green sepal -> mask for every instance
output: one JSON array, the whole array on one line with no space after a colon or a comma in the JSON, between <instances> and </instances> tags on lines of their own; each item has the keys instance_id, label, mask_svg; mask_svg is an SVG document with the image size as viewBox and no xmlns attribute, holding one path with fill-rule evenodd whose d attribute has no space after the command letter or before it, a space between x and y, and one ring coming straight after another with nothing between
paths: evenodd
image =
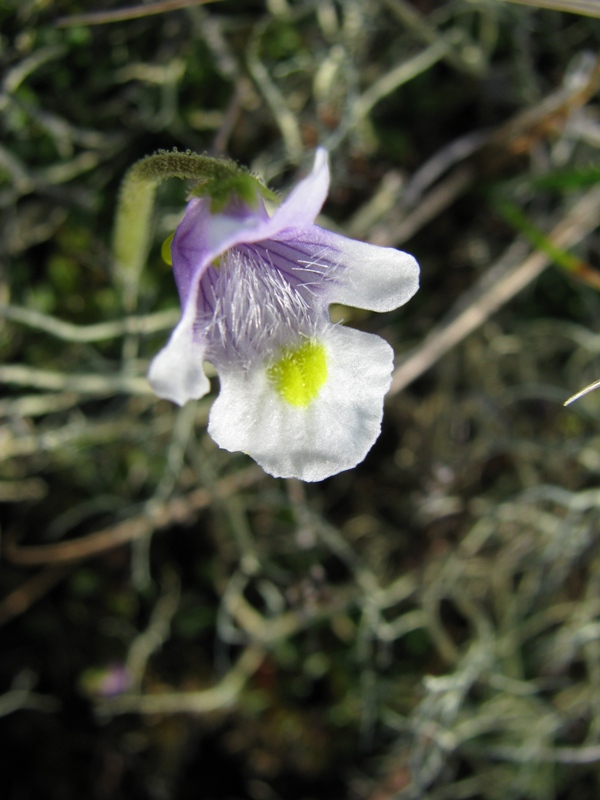
<instances>
[{"instance_id":1,"label":"green sepal","mask_svg":"<svg viewBox=\"0 0 600 800\"><path fill-rule=\"evenodd\" d=\"M274 202L278 201L277 195L262 184L260 180L250 173L238 167L236 173L212 177L198 183L191 192L191 196L200 197L211 197L211 213L222 213L235 196L247 206L254 209L258 207L258 197Z\"/></svg>"},{"instance_id":2,"label":"green sepal","mask_svg":"<svg viewBox=\"0 0 600 800\"><path fill-rule=\"evenodd\" d=\"M173 231L163 242L161 248L161 255L164 261L168 266L172 266L172 261L171 248L172 242L174 238L175 233Z\"/></svg>"}]
</instances>

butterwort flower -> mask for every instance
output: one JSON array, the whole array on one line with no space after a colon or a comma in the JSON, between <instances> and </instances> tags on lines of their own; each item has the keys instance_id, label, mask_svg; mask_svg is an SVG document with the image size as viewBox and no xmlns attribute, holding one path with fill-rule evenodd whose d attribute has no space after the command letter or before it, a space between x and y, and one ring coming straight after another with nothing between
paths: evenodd
<instances>
[{"instance_id":1,"label":"butterwort flower","mask_svg":"<svg viewBox=\"0 0 600 800\"><path fill-rule=\"evenodd\" d=\"M106 698L115 697L126 692L131 688L132 682L131 676L124 665L114 663L105 667L99 668L93 667L85 670L79 679L80 688L87 694L96 697L101 697Z\"/></svg>"},{"instance_id":2,"label":"butterwort flower","mask_svg":"<svg viewBox=\"0 0 600 800\"><path fill-rule=\"evenodd\" d=\"M182 307L182 316L165 348L153 359L148 378L156 394L180 404L208 393L210 386L202 361L211 362L217 369L221 390L210 412L208 432L218 445L229 451L245 451L273 476L318 481L361 462L380 433L384 396L390 385L393 362L393 349L380 337L330 322L328 305L335 303L381 312L393 310L408 301L418 289L418 266L411 254L355 241L317 226L314 221L325 200L330 185L327 152L319 148L311 174L301 181L271 217L259 196L253 206L233 195L217 214L209 197L193 197L171 243L172 265Z\"/></svg>"}]
</instances>

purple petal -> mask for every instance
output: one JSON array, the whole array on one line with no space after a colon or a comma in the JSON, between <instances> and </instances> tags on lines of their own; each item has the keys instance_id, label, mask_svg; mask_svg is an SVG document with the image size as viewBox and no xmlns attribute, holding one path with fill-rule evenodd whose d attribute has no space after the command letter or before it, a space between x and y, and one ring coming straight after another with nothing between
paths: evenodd
<instances>
[{"instance_id":1,"label":"purple petal","mask_svg":"<svg viewBox=\"0 0 600 800\"><path fill-rule=\"evenodd\" d=\"M194 198L188 204L185 215L175 234L172 244L173 270L182 305L186 303L192 287L199 279L204 271L215 258L241 241L245 241L250 233L269 219L261 199L257 211L246 208L247 214L236 213L231 215L221 214L213 215L210 210L210 200L206 198Z\"/></svg>"},{"instance_id":2,"label":"purple petal","mask_svg":"<svg viewBox=\"0 0 600 800\"><path fill-rule=\"evenodd\" d=\"M322 147L316 150L315 159L311 173L298 184L286 200L276 211L266 227L265 238L276 237L278 233L289 227L301 227L313 224L323 205L328 193L330 180L327 151Z\"/></svg>"},{"instance_id":3,"label":"purple petal","mask_svg":"<svg viewBox=\"0 0 600 800\"><path fill-rule=\"evenodd\" d=\"M313 225L304 229L291 231L286 243L288 248L294 247L305 254L299 268L322 270L325 279L323 283L327 303L337 303L380 312L393 310L407 302L417 291L419 283L419 266L412 256L402 251L360 242Z\"/></svg>"},{"instance_id":4,"label":"purple petal","mask_svg":"<svg viewBox=\"0 0 600 800\"><path fill-rule=\"evenodd\" d=\"M177 230L172 243L173 267L182 305L186 303L190 293L197 284L207 266L220 255L237 245L253 243L276 237L288 228L302 227L313 223L325 200L329 185L329 173L326 150L320 148L316 154L313 169L309 175L297 185L285 202L269 217L260 198L259 208L255 211L236 201L225 214L212 215L210 211L210 200L193 198L189 203L183 220Z\"/></svg>"}]
</instances>

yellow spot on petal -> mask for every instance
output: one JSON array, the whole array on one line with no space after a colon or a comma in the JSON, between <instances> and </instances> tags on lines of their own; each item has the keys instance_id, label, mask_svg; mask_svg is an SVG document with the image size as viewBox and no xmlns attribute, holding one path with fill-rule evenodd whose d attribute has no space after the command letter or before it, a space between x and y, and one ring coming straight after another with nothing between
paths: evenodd
<instances>
[{"instance_id":1,"label":"yellow spot on petal","mask_svg":"<svg viewBox=\"0 0 600 800\"><path fill-rule=\"evenodd\" d=\"M161 255L164 261L170 266L172 266L171 245L175 234L173 233L165 239L161 247Z\"/></svg>"},{"instance_id":2,"label":"yellow spot on petal","mask_svg":"<svg viewBox=\"0 0 600 800\"><path fill-rule=\"evenodd\" d=\"M279 359L268 370L268 376L280 396L292 406L305 408L316 398L327 377L327 361L325 348L320 344L312 341L308 341L296 349L285 349Z\"/></svg>"}]
</instances>

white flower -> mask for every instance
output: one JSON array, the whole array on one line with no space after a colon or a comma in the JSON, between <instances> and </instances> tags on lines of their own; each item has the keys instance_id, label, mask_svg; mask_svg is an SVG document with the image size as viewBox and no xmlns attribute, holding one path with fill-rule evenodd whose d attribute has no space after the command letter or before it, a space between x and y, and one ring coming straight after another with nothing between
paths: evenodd
<instances>
[{"instance_id":1,"label":"white flower","mask_svg":"<svg viewBox=\"0 0 600 800\"><path fill-rule=\"evenodd\" d=\"M220 378L220 393L211 410L208 431L221 448L248 453L270 474L316 482L361 462L380 433L384 396L390 384L393 361L393 349L380 337L330 323L328 307L333 302L376 311L391 311L409 300L418 288L418 266L413 257L403 252L357 242L314 225L330 185L326 151L319 148L311 174L298 184L284 203L269 218L261 199L255 209L234 197L222 213L211 213L210 198L192 198L171 245L174 274L182 305L182 317L165 348L153 360L148 377L156 394L180 404L208 393L210 386L203 369L204 359L214 364Z\"/></svg>"}]
</instances>

